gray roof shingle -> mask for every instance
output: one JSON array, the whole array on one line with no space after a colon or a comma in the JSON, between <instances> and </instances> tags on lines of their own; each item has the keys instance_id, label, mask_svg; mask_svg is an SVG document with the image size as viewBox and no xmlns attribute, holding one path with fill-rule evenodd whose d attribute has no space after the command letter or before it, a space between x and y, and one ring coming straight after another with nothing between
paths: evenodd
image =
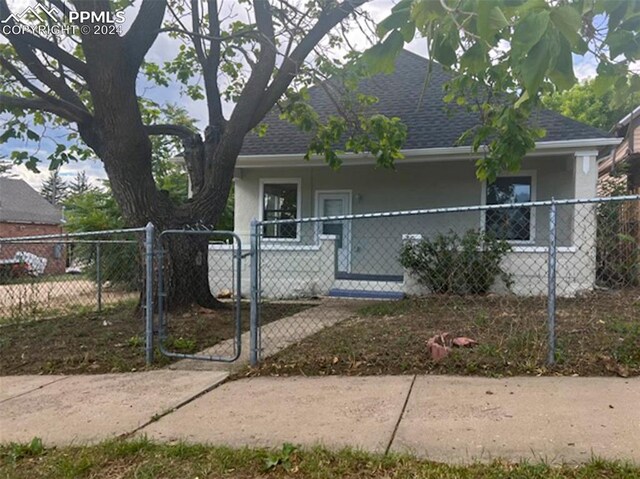
<instances>
[{"instance_id":1,"label":"gray roof shingle","mask_svg":"<svg viewBox=\"0 0 640 479\"><path fill-rule=\"evenodd\" d=\"M434 62L431 79L420 104L419 100L428 70L428 59L404 50L398 57L395 70L391 75L377 75L362 81L359 88L362 92L376 96L380 100L374 107L376 111L390 117L397 116L408 126L408 134L404 149L413 149L453 147L460 136L468 129L478 125L478 115L468 112L465 108L445 103L443 99L443 84L450 77L438 64ZM297 154L306 152L310 135L300 131L296 126L280 119L277 111L271 111L263 121L269 126L263 138L251 132L245 139L241 155L262 155ZM548 132L542 141L600 138L609 137L608 133L548 110L540 110L532 120ZM310 103L323 116L335 113L335 108L322 88L314 87L310 89Z\"/></svg>"},{"instance_id":2,"label":"gray roof shingle","mask_svg":"<svg viewBox=\"0 0 640 479\"><path fill-rule=\"evenodd\" d=\"M61 211L51 204L32 188L23 180L0 177L0 222L13 222L47 224L60 224L62 217Z\"/></svg>"}]
</instances>

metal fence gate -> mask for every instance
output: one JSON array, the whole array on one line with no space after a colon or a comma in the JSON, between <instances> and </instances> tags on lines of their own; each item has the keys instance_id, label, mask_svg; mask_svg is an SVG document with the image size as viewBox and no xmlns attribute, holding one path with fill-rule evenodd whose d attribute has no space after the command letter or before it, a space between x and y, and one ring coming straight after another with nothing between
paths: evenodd
<instances>
[{"instance_id":1,"label":"metal fence gate","mask_svg":"<svg viewBox=\"0 0 640 479\"><path fill-rule=\"evenodd\" d=\"M242 262L242 247L240 238L234 232L213 230L205 227L198 227L191 229L162 231L157 238L157 309L158 319L157 330L158 348L163 355L174 358L224 362L234 362L240 357L242 350L242 305L241 300ZM218 299L222 310L198 308L187 311L168 313L175 310L171 302L180 298L172 298L171 289L181 281L188 281L193 278L176 277L177 273L172 271L172 261L193 261L193 275L201 268L206 277L204 286L209 288L204 292ZM211 341L215 344L198 344L198 328L219 334L219 341ZM190 315L192 319L188 331L180 315ZM176 253L178 249L189 252L179 259ZM217 273L214 277L208 272L214 266ZM200 283L196 278L195 287ZM210 265L213 260L216 264Z\"/></svg>"}]
</instances>

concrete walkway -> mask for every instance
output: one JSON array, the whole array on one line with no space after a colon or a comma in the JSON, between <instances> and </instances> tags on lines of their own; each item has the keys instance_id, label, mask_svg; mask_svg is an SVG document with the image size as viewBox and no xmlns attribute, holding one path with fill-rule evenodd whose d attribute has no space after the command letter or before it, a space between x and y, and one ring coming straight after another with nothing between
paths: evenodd
<instances>
[{"instance_id":1,"label":"concrete walkway","mask_svg":"<svg viewBox=\"0 0 640 479\"><path fill-rule=\"evenodd\" d=\"M263 325L261 329L262 346L261 357L265 358L274 354L291 345L299 342L303 339L337 323L350 318L355 314L359 305L356 303L338 300L325 299L309 308L297 313ZM167 369L180 370L199 371L236 372L249 364L250 344L250 332L245 332L241 337L241 354L238 360L232 363L216 362L186 359L178 361L170 365ZM197 354L203 356L232 356L234 352L234 340L230 339L221 342Z\"/></svg>"},{"instance_id":2,"label":"concrete walkway","mask_svg":"<svg viewBox=\"0 0 640 479\"><path fill-rule=\"evenodd\" d=\"M640 379L551 377L536 377L500 379L429 376L286 378L255 378L223 383L212 389L226 375L199 371L158 371L145 373L97 376L1 378L0 437L2 441L27 441L37 435L49 444L85 443L125 434L141 434L160 441L185 440L191 442L245 446L280 446L284 441L307 445L321 444L331 448L351 446L377 452L393 451L408 452L435 460L458 463L499 458L511 460L529 459L556 462L587 461L593 456L640 462Z\"/></svg>"}]
</instances>

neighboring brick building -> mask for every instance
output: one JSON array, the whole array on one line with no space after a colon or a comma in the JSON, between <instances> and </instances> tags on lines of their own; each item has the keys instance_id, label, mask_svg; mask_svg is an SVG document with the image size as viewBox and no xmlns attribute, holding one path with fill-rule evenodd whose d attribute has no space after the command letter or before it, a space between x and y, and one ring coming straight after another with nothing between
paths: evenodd
<instances>
[{"instance_id":1,"label":"neighboring brick building","mask_svg":"<svg viewBox=\"0 0 640 479\"><path fill-rule=\"evenodd\" d=\"M52 205L23 180L0 177L0 238L29 236L62 233L62 214L61 210ZM7 260L13 258L17 252L26 252L34 254L47 260L45 274L61 274L65 272L66 262L65 245L54 243L45 244L6 244L0 245L0 260Z\"/></svg>"}]
</instances>

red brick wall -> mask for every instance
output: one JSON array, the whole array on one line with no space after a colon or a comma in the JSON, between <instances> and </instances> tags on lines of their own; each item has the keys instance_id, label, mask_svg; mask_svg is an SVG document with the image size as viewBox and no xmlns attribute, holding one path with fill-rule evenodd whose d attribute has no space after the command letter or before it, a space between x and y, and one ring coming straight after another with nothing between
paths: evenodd
<instances>
[{"instance_id":1,"label":"red brick wall","mask_svg":"<svg viewBox=\"0 0 640 479\"><path fill-rule=\"evenodd\" d=\"M21 251L29 252L36 255L47 259L47 265L45 270L45 274L64 274L66 266L66 248L64 244L57 247L54 243L40 244L24 244L17 243L13 244L0 244L0 259L8 259L13 258L16 252ZM28 224L15 223L0 223L0 237L4 238L54 234L62 233L62 227L58 225Z\"/></svg>"}]
</instances>

